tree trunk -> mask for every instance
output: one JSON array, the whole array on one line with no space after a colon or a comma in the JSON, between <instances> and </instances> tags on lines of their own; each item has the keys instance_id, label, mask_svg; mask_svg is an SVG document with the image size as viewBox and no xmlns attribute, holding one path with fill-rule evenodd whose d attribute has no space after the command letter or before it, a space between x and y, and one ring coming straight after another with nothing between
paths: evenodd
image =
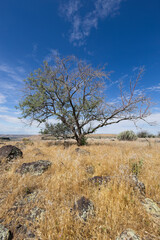
<instances>
[{"instance_id":1,"label":"tree trunk","mask_svg":"<svg viewBox=\"0 0 160 240\"><path fill-rule=\"evenodd\" d=\"M82 146L87 144L87 141L84 135L80 135L82 136L78 136L76 139L77 143L78 146Z\"/></svg>"}]
</instances>

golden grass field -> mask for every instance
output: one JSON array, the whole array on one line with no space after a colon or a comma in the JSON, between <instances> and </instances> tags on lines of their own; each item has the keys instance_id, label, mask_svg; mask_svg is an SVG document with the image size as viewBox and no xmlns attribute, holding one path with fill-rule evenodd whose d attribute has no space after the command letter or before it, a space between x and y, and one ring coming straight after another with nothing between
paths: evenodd
<instances>
[{"instance_id":1,"label":"golden grass field","mask_svg":"<svg viewBox=\"0 0 160 240\"><path fill-rule=\"evenodd\" d=\"M90 152L90 154L79 154L75 152L76 145L74 144L66 148L62 144L54 145L48 141L33 141L33 145L27 144L23 150L23 158L15 160L7 165L3 164L0 167L0 217L7 226L10 226L11 230L14 234L14 239L28 239L23 237L23 233L16 232L15 227L20 223L21 225L25 224L30 230L36 233L36 239L49 240L82 240L80 239L89 240L114 240L121 232L127 228L133 229L141 238L148 239L160 239L160 226L145 210L141 203L142 196L131 187L126 181L126 177L131 171L133 164L140 161L142 166L138 176L139 180L145 184L146 190L146 197L152 199L160 205L160 142L156 142L153 139L150 144L146 141L125 142L113 141L102 139L90 139L88 146L80 147ZM74 202L82 196L84 196L93 202L95 209L95 215L91 217L85 222L80 219L75 219L69 210L73 208ZM14 172L22 163L36 161L38 160L48 160L52 162L52 166L46 172L39 176L34 176L27 174L22 176ZM22 214L22 209L24 216L34 205L45 210L44 216L36 220L33 224L23 218ZM26 192L31 190L37 192L36 200L28 202L21 209L19 206L14 212L13 206L25 196ZM111 176L111 181L105 186L90 186L87 179L94 176ZM92 175L86 172L86 166L95 166L95 171ZM15 145L16 141L8 143ZM147 236L151 238L144 238Z\"/></svg>"}]
</instances>

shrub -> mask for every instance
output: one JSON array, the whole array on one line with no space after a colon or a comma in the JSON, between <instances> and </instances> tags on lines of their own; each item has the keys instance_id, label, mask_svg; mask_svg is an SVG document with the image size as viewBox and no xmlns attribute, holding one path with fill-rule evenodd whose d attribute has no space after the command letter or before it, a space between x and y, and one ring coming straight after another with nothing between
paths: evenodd
<instances>
[{"instance_id":1,"label":"shrub","mask_svg":"<svg viewBox=\"0 0 160 240\"><path fill-rule=\"evenodd\" d=\"M147 135L149 135L147 131L142 131L138 133L137 132L137 137L140 138L145 138L149 136Z\"/></svg>"},{"instance_id":2,"label":"shrub","mask_svg":"<svg viewBox=\"0 0 160 240\"><path fill-rule=\"evenodd\" d=\"M142 170L143 164L143 160L139 160L138 162L131 162L130 160L131 170L132 174L136 175L137 177L139 175Z\"/></svg>"},{"instance_id":3,"label":"shrub","mask_svg":"<svg viewBox=\"0 0 160 240\"><path fill-rule=\"evenodd\" d=\"M72 133L70 129L71 128L65 127L67 126L62 123L53 124L51 123L46 123L45 125L45 129L43 130L41 129L40 133L44 135L46 134L50 134L56 138L58 139L60 138L67 139L65 138L70 138Z\"/></svg>"},{"instance_id":4,"label":"shrub","mask_svg":"<svg viewBox=\"0 0 160 240\"><path fill-rule=\"evenodd\" d=\"M136 134L132 131L123 131L125 132L120 132L122 133L118 134L117 139L123 141L121 140L129 141L133 141L137 139L137 138Z\"/></svg>"},{"instance_id":5,"label":"shrub","mask_svg":"<svg viewBox=\"0 0 160 240\"><path fill-rule=\"evenodd\" d=\"M153 134L151 134L146 131L142 131L140 132L136 135L140 138L153 138L156 136Z\"/></svg>"}]
</instances>

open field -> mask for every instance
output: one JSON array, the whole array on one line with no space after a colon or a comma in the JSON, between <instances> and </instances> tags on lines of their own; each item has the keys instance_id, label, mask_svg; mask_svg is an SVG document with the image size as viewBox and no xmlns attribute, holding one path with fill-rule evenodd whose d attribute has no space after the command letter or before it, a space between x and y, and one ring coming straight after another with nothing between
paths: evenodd
<instances>
[{"instance_id":1,"label":"open field","mask_svg":"<svg viewBox=\"0 0 160 240\"><path fill-rule=\"evenodd\" d=\"M69 146L58 142L56 146L54 141L44 141L36 140L19 142L19 148L21 148L23 153L23 158L19 158L9 162L2 161L0 165L0 223L7 227L13 234L13 239L18 240L26 239L57 240L82 240L80 239L114 240L124 230L130 228L134 230L141 238L147 240L156 239L160 239L160 211L157 215L147 212L143 203L146 198L152 199L160 208L160 142L153 140L148 141L120 142L118 140L112 141L108 139L90 139L88 146L81 147L81 151L74 151L77 147L74 143ZM42 174L37 176L29 173L21 175L15 171L23 164L39 160L49 160L52 164L50 168ZM74 203L83 196L90 200L94 206L94 209L84 221L82 216L77 212ZM145 194L140 192L130 181L131 174L137 174L139 181L143 182L145 186ZM95 176L108 176L109 181L105 184L98 182L90 182L90 179ZM16 145L16 141L1 144L1 148L4 144ZM36 212L31 211L36 209Z\"/></svg>"}]
</instances>

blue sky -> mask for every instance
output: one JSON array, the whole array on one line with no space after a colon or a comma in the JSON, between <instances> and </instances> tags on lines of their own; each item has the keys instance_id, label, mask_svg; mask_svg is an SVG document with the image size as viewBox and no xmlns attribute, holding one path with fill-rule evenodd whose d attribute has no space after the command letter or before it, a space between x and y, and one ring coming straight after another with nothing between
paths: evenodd
<instances>
[{"instance_id":1,"label":"blue sky","mask_svg":"<svg viewBox=\"0 0 160 240\"><path fill-rule=\"evenodd\" d=\"M23 81L29 74L32 71L40 66L44 60L50 61L54 55L59 54L62 56L73 55L92 63L95 66L107 63L107 71L113 71L111 78L112 81L118 81L123 80L126 87L131 77L134 77L136 69L141 66L145 66L145 71L142 79L138 86L138 90L144 90L148 96L150 96L155 104L151 109L152 115L147 119L150 121L156 121L157 125L152 127L141 122L138 124L141 128L154 133L160 131L160 59L160 0L91 0L87 1L83 0L6 0L0 2L0 134L21 134L25 133L32 134L39 133L36 122L31 128L17 118L21 115L15 108L22 95ZM121 124L113 125L99 130L100 133L117 133L123 130L130 129L137 130L131 122L122 122ZM115 83L108 91L108 97L112 101L118 97L118 90Z\"/></svg>"}]
</instances>

